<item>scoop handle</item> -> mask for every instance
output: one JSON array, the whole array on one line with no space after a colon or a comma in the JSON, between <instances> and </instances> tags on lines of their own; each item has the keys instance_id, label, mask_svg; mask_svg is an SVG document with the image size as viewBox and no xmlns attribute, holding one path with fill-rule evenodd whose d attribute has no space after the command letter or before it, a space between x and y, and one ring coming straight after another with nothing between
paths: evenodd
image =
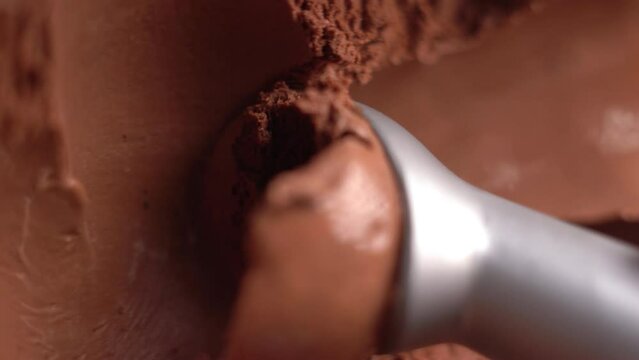
<instances>
[{"instance_id":1,"label":"scoop handle","mask_svg":"<svg viewBox=\"0 0 639 360\"><path fill-rule=\"evenodd\" d=\"M462 314L462 341L486 354L497 358L522 359L639 359L639 249L594 232L562 222L484 192L480 196L483 222L489 236L489 247L482 257L481 264L477 269L468 300Z\"/></svg>"}]
</instances>

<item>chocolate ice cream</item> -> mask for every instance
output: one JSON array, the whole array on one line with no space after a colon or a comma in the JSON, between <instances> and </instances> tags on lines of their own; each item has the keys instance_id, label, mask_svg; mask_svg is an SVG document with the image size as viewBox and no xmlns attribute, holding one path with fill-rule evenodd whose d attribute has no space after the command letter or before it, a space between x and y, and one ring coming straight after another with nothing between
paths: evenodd
<instances>
[{"instance_id":1,"label":"chocolate ice cream","mask_svg":"<svg viewBox=\"0 0 639 360\"><path fill-rule=\"evenodd\" d=\"M136 1L49 1L22 0L0 2L0 224L0 318L0 358L173 359L192 359L199 353L217 353L221 345L222 322L217 297L209 288L208 265L200 261L190 213L190 180L208 143L223 121L260 87L290 67L302 62L308 52L301 32L291 19L285 3L202 1ZM277 35L285 36L289 40L282 45ZM269 33L253 25L258 21Z\"/></svg>"},{"instance_id":2,"label":"chocolate ice cream","mask_svg":"<svg viewBox=\"0 0 639 360\"><path fill-rule=\"evenodd\" d=\"M479 185L545 211L580 221L634 214L634 141L632 62L636 8L631 1L589 2L564 1L519 28L496 34L485 48L458 55L433 67L410 64L378 75L374 72L391 64L434 61L440 55L472 47L482 35L537 5L527 1L357 1L59 0L11 0L0 3L0 320L0 358L87 358L192 359L199 355L214 358L223 348L235 359L267 354L273 357L364 357L373 352L388 295L401 228L399 206L390 171L377 142L348 95L350 84L376 79L356 95L403 122L456 172ZM507 74L542 74L521 58L534 59L526 50L542 54L552 72L547 88L591 106L564 108L556 114L596 114L606 102L605 121L595 127L553 116L544 126L559 139L554 146L531 146L514 152L515 160L501 158L507 151L490 143L529 145L515 140L528 127L502 125L522 112L545 118L545 111L531 112L521 99L539 99L543 85L524 92L528 80ZM200 213L209 223L204 237L196 233L193 197L203 162L210 176L207 210ZM560 146L580 130L605 150L593 166L582 165L582 147ZM413 353L416 358L473 358L467 350L446 345ZM572 61L551 61L556 49L573 49ZM610 95L609 100L589 102L588 87ZM633 236L631 225L596 227ZM552 160L540 170L525 161L539 157ZM221 268L231 291L219 289ZM504 99L503 117L490 115ZM543 110L551 99L530 105ZM594 63L607 63L588 77ZM564 89L559 82L580 79ZM603 61L585 62L594 53ZM232 188L224 194L215 184ZM569 180L593 178L593 183Z\"/></svg>"}]
</instances>

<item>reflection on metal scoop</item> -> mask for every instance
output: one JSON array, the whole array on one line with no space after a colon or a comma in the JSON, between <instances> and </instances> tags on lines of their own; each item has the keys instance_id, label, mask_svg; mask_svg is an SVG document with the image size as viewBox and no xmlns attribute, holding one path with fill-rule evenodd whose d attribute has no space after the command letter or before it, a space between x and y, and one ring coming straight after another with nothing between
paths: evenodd
<instances>
[{"instance_id":1,"label":"reflection on metal scoop","mask_svg":"<svg viewBox=\"0 0 639 360\"><path fill-rule=\"evenodd\" d=\"M399 267L397 294L390 316L390 329L386 335L386 351L405 350L442 342L457 342L497 358L520 359L639 359L639 250L608 237L560 221L523 207L476 188L458 178L447 169L417 140L398 124L384 115L364 105L359 105L385 146L404 196L405 222L404 242Z\"/></svg>"}]
</instances>

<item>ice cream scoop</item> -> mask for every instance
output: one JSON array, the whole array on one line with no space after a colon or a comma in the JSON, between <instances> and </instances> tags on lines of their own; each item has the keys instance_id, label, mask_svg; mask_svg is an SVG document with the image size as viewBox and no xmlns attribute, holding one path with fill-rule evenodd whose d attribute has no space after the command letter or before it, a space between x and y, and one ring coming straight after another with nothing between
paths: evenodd
<instances>
[{"instance_id":1,"label":"ice cream scoop","mask_svg":"<svg viewBox=\"0 0 639 360\"><path fill-rule=\"evenodd\" d=\"M385 147L403 194L405 228L402 253L399 262L396 291L388 317L389 325L382 351L406 350L440 342L461 343L495 358L531 359L639 359L639 250L614 239L555 219L478 189L457 177L435 158L424 146L397 123L374 109L360 105Z\"/></svg>"}]
</instances>

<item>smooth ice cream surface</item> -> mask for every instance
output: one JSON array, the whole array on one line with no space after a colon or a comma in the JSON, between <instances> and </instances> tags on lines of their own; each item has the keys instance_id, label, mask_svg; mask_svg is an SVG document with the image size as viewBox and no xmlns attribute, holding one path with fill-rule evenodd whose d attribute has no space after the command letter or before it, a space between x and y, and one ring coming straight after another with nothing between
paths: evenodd
<instances>
[{"instance_id":1,"label":"smooth ice cream surface","mask_svg":"<svg viewBox=\"0 0 639 360\"><path fill-rule=\"evenodd\" d=\"M230 114L267 81L305 58L307 52L301 30L294 24L284 3L194 1L183 7L183 1L20 1L0 2L0 228L0 303L0 357L9 359L78 358L192 359L199 353L216 353L220 349L222 325L218 295L211 289L207 266L190 223L190 179L214 132ZM278 34L288 37L285 46L275 40Z\"/></svg>"},{"instance_id":2,"label":"smooth ice cream surface","mask_svg":"<svg viewBox=\"0 0 639 360\"><path fill-rule=\"evenodd\" d=\"M529 0L444 1L80 0L12 0L0 4L0 359L82 358L191 359L202 353L215 358L222 348L235 358L310 358L362 358L373 352L388 295L402 223L393 176L375 137L348 95L350 83L374 80L357 95L404 123L453 169L472 182L530 205L546 196L544 191L527 191L526 179L541 179L536 167L514 173L499 155L509 152L491 144L511 144L520 127L505 121L485 122L499 131L474 137L465 132L484 128L479 122L492 119L493 99L507 100L504 112L529 109L517 94L534 100L536 110L553 103L537 97L543 86L524 91L527 81L490 75L499 70L529 71L531 67L508 67L502 63L540 64L502 56L511 48L526 59L525 44L533 44L554 75L543 79L578 79L562 94L587 104L589 87L618 100L589 137L608 150L591 166L566 167L547 179L560 180L552 194L592 194L603 207L589 207L589 218L632 207L633 176L635 120L631 60L636 48L633 33L637 7L629 1L564 1L560 11L549 10L527 25L495 37L484 53L480 48L429 68L406 64L397 75L375 74L383 66L414 60L431 63L441 55L470 47L487 32L533 6ZM403 358L475 358L465 349L446 345L399 356ZM552 146L557 164L583 164L581 148ZM197 217L193 197L203 162L208 173L204 207ZM570 195L559 204L536 206L554 214L579 214L580 205L570 206ZM621 223L595 227L627 238L637 236L635 227ZM557 121L552 129L557 138L583 130L581 123ZM574 62L553 62L556 48L572 51ZM478 163L496 173L500 181L474 176ZM569 24L571 30L536 37L537 27L550 29ZM566 106L559 114L597 113L600 101L577 112ZM606 65L587 77L592 52ZM525 160L534 156L533 147L512 152ZM195 233L195 220L205 220L204 237ZM567 181L579 177L596 179L596 185ZM562 46L575 38L577 47Z\"/></svg>"}]
</instances>

